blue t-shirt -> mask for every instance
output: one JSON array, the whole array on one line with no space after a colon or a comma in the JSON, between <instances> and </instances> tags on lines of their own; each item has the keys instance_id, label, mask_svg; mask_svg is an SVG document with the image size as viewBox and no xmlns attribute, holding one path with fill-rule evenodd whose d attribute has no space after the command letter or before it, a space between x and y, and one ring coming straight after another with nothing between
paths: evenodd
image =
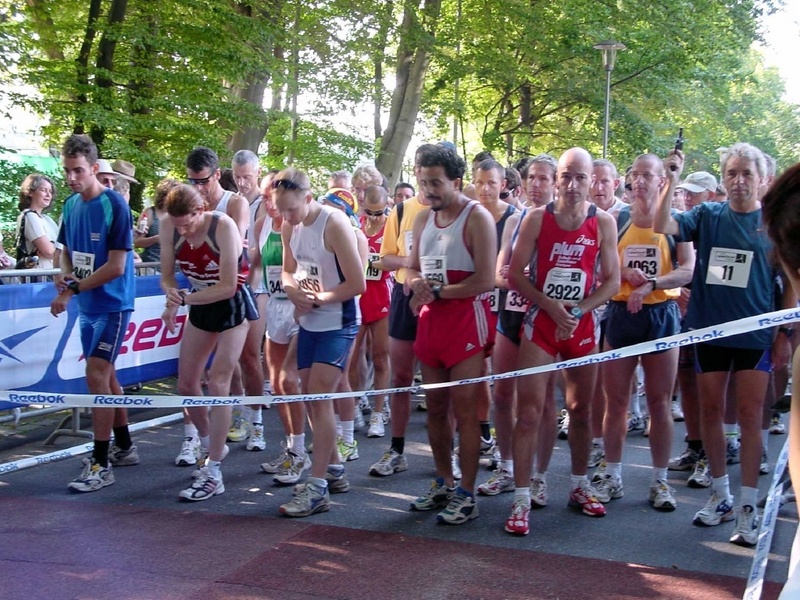
<instances>
[{"instance_id":1,"label":"blue t-shirt","mask_svg":"<svg viewBox=\"0 0 800 600\"><path fill-rule=\"evenodd\" d=\"M112 280L99 287L84 291L77 296L79 309L83 313L101 314L134 310L135 293L134 272L132 248L132 220L129 207L117 192L107 189L102 194L85 202L79 194L74 194L67 199L64 206L62 223L57 240L69 250L75 278L85 279L108 261L108 253L112 250L127 250L125 271L123 275Z\"/></svg>"},{"instance_id":2,"label":"blue t-shirt","mask_svg":"<svg viewBox=\"0 0 800 600\"><path fill-rule=\"evenodd\" d=\"M672 215L680 227L680 234L675 238L679 241L695 242L697 251L692 283L692 293L685 319L686 326L691 330L770 312L775 308L775 278L777 274L769 260L772 245L763 228L760 209L747 213L739 213L732 210L727 203L706 202L696 206L692 211ZM735 348L768 349L774 340L772 327L714 341L715 345Z\"/></svg>"}]
</instances>

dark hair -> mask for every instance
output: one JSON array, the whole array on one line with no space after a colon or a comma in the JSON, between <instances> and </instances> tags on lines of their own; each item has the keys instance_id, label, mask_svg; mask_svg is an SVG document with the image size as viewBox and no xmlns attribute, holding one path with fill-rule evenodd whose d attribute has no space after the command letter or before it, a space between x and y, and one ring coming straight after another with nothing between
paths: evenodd
<instances>
[{"instance_id":1,"label":"dark hair","mask_svg":"<svg viewBox=\"0 0 800 600\"><path fill-rule=\"evenodd\" d=\"M416 193L415 188L410 183L404 182L400 182L395 185L394 192L396 196L398 189L406 188L411 189L413 195L417 194Z\"/></svg>"},{"instance_id":2,"label":"dark hair","mask_svg":"<svg viewBox=\"0 0 800 600\"><path fill-rule=\"evenodd\" d=\"M775 250L787 269L796 272L800 267L800 162L784 172L781 176L776 179L761 201L762 209L762 219L766 227L768 234L775 246Z\"/></svg>"},{"instance_id":3,"label":"dark hair","mask_svg":"<svg viewBox=\"0 0 800 600\"><path fill-rule=\"evenodd\" d=\"M494 170L500 173L501 177L505 178L505 168L498 162L491 158L481 161L477 166L477 170L487 171Z\"/></svg>"},{"instance_id":4,"label":"dark hair","mask_svg":"<svg viewBox=\"0 0 800 600\"><path fill-rule=\"evenodd\" d=\"M480 163L487 160L495 160L493 155L488 151L482 151L474 156L472 163Z\"/></svg>"},{"instance_id":5,"label":"dark hair","mask_svg":"<svg viewBox=\"0 0 800 600\"><path fill-rule=\"evenodd\" d=\"M32 194L41 187L43 183L50 183L52 190L54 200L56 191L55 185L51 179L45 175L35 173L27 176L20 186L18 209L21 211L30 207L32 199Z\"/></svg>"},{"instance_id":6,"label":"dark hair","mask_svg":"<svg viewBox=\"0 0 800 600\"><path fill-rule=\"evenodd\" d=\"M511 192L522 185L522 182L520 174L514 167L505 167L506 190Z\"/></svg>"},{"instance_id":7,"label":"dark hair","mask_svg":"<svg viewBox=\"0 0 800 600\"><path fill-rule=\"evenodd\" d=\"M217 154L212 150L206 147L201 146L193 149L188 155L186 161L186 167L193 172L199 172L208 167L213 174L219 167L219 159Z\"/></svg>"},{"instance_id":8,"label":"dark hair","mask_svg":"<svg viewBox=\"0 0 800 600\"><path fill-rule=\"evenodd\" d=\"M465 161L454 151L442 145L434 145L430 146L426 145L418 149L416 156L417 165L421 167L433 167L440 166L444 168L447 178L452 181L458 179L462 179L464 175L466 167Z\"/></svg>"},{"instance_id":9,"label":"dark hair","mask_svg":"<svg viewBox=\"0 0 800 600\"><path fill-rule=\"evenodd\" d=\"M224 190L233 192L238 194L238 188L234 179L232 169L228 168L222 168L219 181L220 185Z\"/></svg>"},{"instance_id":10,"label":"dark hair","mask_svg":"<svg viewBox=\"0 0 800 600\"><path fill-rule=\"evenodd\" d=\"M513 168L524 178L528 177L527 176L527 167L532 159L530 156L524 156L514 162L511 166ZM525 175L523 176L523 172Z\"/></svg>"},{"instance_id":11,"label":"dark hair","mask_svg":"<svg viewBox=\"0 0 800 600\"><path fill-rule=\"evenodd\" d=\"M194 186L179 183L170 189L166 196L165 208L168 214L173 217L179 217L188 215L198 210L203 210L204 203L202 198Z\"/></svg>"},{"instance_id":12,"label":"dark hair","mask_svg":"<svg viewBox=\"0 0 800 600\"><path fill-rule=\"evenodd\" d=\"M75 158L80 156L84 156L89 164L95 164L98 159L98 151L97 147L93 141L88 135L82 134L75 134L68 137L64 144L62 151L63 155L71 158Z\"/></svg>"}]
</instances>

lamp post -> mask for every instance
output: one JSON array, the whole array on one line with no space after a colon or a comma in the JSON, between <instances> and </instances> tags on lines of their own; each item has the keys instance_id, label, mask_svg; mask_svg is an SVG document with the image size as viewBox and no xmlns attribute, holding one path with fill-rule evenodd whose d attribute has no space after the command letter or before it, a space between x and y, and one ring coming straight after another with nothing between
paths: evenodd
<instances>
[{"instance_id":1,"label":"lamp post","mask_svg":"<svg viewBox=\"0 0 800 600\"><path fill-rule=\"evenodd\" d=\"M617 50L622 50L627 49L625 45L619 42L612 40L605 40L593 45L594 49L602 51L603 66L606 73L605 115L604 122L603 147L603 159L607 156L610 110L611 74L614 69L616 54Z\"/></svg>"}]
</instances>

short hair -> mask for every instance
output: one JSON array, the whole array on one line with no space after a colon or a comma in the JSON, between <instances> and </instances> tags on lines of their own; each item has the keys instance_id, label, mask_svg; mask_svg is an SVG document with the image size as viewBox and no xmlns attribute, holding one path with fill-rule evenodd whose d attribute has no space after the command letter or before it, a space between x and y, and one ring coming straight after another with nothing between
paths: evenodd
<instances>
[{"instance_id":1,"label":"short hair","mask_svg":"<svg viewBox=\"0 0 800 600\"><path fill-rule=\"evenodd\" d=\"M619 173L614 163L609 160L600 158L602 159L595 159L593 162L593 168L600 168L605 167L609 168L612 173L612 177L615 179L619 177Z\"/></svg>"},{"instance_id":2,"label":"short hair","mask_svg":"<svg viewBox=\"0 0 800 600\"><path fill-rule=\"evenodd\" d=\"M477 170L487 171L492 170L498 171L501 175L501 177L505 178L505 168L498 162L492 158L481 161L477 166Z\"/></svg>"},{"instance_id":3,"label":"short hair","mask_svg":"<svg viewBox=\"0 0 800 600\"><path fill-rule=\"evenodd\" d=\"M206 168L210 169L213 174L219 167L219 159L217 154L210 148L200 146L193 149L188 155L185 163L187 168L194 172L199 172Z\"/></svg>"},{"instance_id":4,"label":"short hair","mask_svg":"<svg viewBox=\"0 0 800 600\"><path fill-rule=\"evenodd\" d=\"M486 160L496 160L490 151L481 151L473 157L472 163L480 163Z\"/></svg>"},{"instance_id":5,"label":"short hair","mask_svg":"<svg viewBox=\"0 0 800 600\"><path fill-rule=\"evenodd\" d=\"M443 145L426 145L419 148L416 155L417 165L421 167L433 167L440 166L444 168L447 178L452 181L458 179L463 179L466 167L466 162L455 151L448 148Z\"/></svg>"},{"instance_id":6,"label":"short hair","mask_svg":"<svg viewBox=\"0 0 800 600\"><path fill-rule=\"evenodd\" d=\"M233 192L238 194L238 187L234 179L232 169L228 168L222 168L219 181L220 185L224 190Z\"/></svg>"},{"instance_id":7,"label":"short hair","mask_svg":"<svg viewBox=\"0 0 800 600\"><path fill-rule=\"evenodd\" d=\"M394 192L396 196L398 189L407 188L411 190L412 192L412 196L417 194L416 193L415 188L410 183L406 182L400 182L395 185Z\"/></svg>"},{"instance_id":8,"label":"short hair","mask_svg":"<svg viewBox=\"0 0 800 600\"><path fill-rule=\"evenodd\" d=\"M558 167L558 162L556 158L549 154L545 153L542 153L531 158L527 163L521 173L521 176L523 180L527 179L531 166L535 164L543 164L551 168L553 181L555 181Z\"/></svg>"},{"instance_id":9,"label":"short hair","mask_svg":"<svg viewBox=\"0 0 800 600\"><path fill-rule=\"evenodd\" d=\"M114 182L113 189L118 193L123 196L130 191L130 183L122 177L116 177Z\"/></svg>"},{"instance_id":10,"label":"short hair","mask_svg":"<svg viewBox=\"0 0 800 600\"><path fill-rule=\"evenodd\" d=\"M45 183L50 183L52 191L55 196L56 188L54 182L48 176L41 174L35 173L27 176L23 181L20 187L18 209L21 211L30 207L32 200L32 194L37 190Z\"/></svg>"},{"instance_id":11,"label":"short hair","mask_svg":"<svg viewBox=\"0 0 800 600\"><path fill-rule=\"evenodd\" d=\"M349 188L351 184L352 180L350 172L345 170L338 170L330 173L329 178L335 185L339 184L340 187Z\"/></svg>"},{"instance_id":12,"label":"short hair","mask_svg":"<svg viewBox=\"0 0 800 600\"><path fill-rule=\"evenodd\" d=\"M758 173L761 178L767 178L767 162L764 153L756 147L746 142L738 142L728 148L723 148L720 161L722 178L724 179L728 161L732 158L742 158L754 162Z\"/></svg>"},{"instance_id":13,"label":"short hair","mask_svg":"<svg viewBox=\"0 0 800 600\"><path fill-rule=\"evenodd\" d=\"M179 217L188 215L198 210L202 210L204 205L204 201L195 187L186 184L178 183L167 193L166 198L165 207L168 214L173 217Z\"/></svg>"},{"instance_id":14,"label":"short hair","mask_svg":"<svg viewBox=\"0 0 800 600\"><path fill-rule=\"evenodd\" d=\"M774 178L777 172L777 162L775 158L767 153L763 153L766 161L767 169L767 177Z\"/></svg>"},{"instance_id":15,"label":"short hair","mask_svg":"<svg viewBox=\"0 0 800 600\"><path fill-rule=\"evenodd\" d=\"M436 148L436 145L427 143L418 147L415 152L414 159L414 163L415 167L419 166L418 157L422 154L428 151L432 148Z\"/></svg>"},{"instance_id":16,"label":"short hair","mask_svg":"<svg viewBox=\"0 0 800 600\"><path fill-rule=\"evenodd\" d=\"M383 186L371 185L365 191L365 203L370 200L374 201L381 201L388 202L388 192Z\"/></svg>"},{"instance_id":17,"label":"short hair","mask_svg":"<svg viewBox=\"0 0 800 600\"><path fill-rule=\"evenodd\" d=\"M76 158L80 156L84 156L90 165L95 164L99 158L97 146L89 136L84 134L74 134L67 138L62 149L62 155L72 158Z\"/></svg>"},{"instance_id":18,"label":"short hair","mask_svg":"<svg viewBox=\"0 0 800 600\"><path fill-rule=\"evenodd\" d=\"M250 166L256 170L260 168L260 162L258 156L253 152L247 149L238 150L233 156L231 166Z\"/></svg>"},{"instance_id":19,"label":"short hair","mask_svg":"<svg viewBox=\"0 0 800 600\"><path fill-rule=\"evenodd\" d=\"M369 186L373 185L382 186L384 180L383 176L374 165L367 164L357 166L352 175L352 183L355 184L357 182L365 184Z\"/></svg>"},{"instance_id":20,"label":"short hair","mask_svg":"<svg viewBox=\"0 0 800 600\"><path fill-rule=\"evenodd\" d=\"M510 192L516 189L522 185L522 182L520 174L516 168L512 167L505 167L506 190Z\"/></svg>"},{"instance_id":21,"label":"short hair","mask_svg":"<svg viewBox=\"0 0 800 600\"><path fill-rule=\"evenodd\" d=\"M514 162L511 166L513 168L521 175L524 172L528 173L526 170L528 163L533 159L529 156L524 156Z\"/></svg>"},{"instance_id":22,"label":"short hair","mask_svg":"<svg viewBox=\"0 0 800 600\"><path fill-rule=\"evenodd\" d=\"M762 219L766 227L767 232L773 243L778 256L783 262L786 268L795 274L800 267L800 162L788 169L779 177L775 181L761 200L762 210Z\"/></svg>"},{"instance_id":23,"label":"short hair","mask_svg":"<svg viewBox=\"0 0 800 600\"><path fill-rule=\"evenodd\" d=\"M644 153L639 155L634 159L634 163L638 160L649 160L653 162L656 166L657 173L662 176L665 175L665 171L663 161L658 155L651 153ZM632 164L631 167L632 170Z\"/></svg>"},{"instance_id":24,"label":"short hair","mask_svg":"<svg viewBox=\"0 0 800 600\"><path fill-rule=\"evenodd\" d=\"M157 210L164 210L166 198L168 194L172 189L181 184L177 180L170 178L164 178L156 186L153 200L153 204Z\"/></svg>"},{"instance_id":25,"label":"short hair","mask_svg":"<svg viewBox=\"0 0 800 600\"><path fill-rule=\"evenodd\" d=\"M311 190L311 186L309 178L304 172L292 167L288 167L275 174L273 181L273 187L275 183L281 181L287 181L292 183L295 190L306 192ZM279 186L273 188L273 194L280 193L287 190L287 188L279 185Z\"/></svg>"}]
</instances>

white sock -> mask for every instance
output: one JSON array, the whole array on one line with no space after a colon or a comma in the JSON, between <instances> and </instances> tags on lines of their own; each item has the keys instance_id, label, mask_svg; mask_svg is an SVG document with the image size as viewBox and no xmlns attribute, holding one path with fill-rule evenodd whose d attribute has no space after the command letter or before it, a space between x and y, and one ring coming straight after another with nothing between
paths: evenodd
<instances>
[{"instance_id":1,"label":"white sock","mask_svg":"<svg viewBox=\"0 0 800 600\"><path fill-rule=\"evenodd\" d=\"M734 423L732 424L724 423L724 432L726 436L738 437L739 433L738 428L738 424Z\"/></svg>"},{"instance_id":2,"label":"white sock","mask_svg":"<svg viewBox=\"0 0 800 600\"><path fill-rule=\"evenodd\" d=\"M604 449L604 439L601 437L597 438L593 438L592 440L592 444Z\"/></svg>"},{"instance_id":3,"label":"white sock","mask_svg":"<svg viewBox=\"0 0 800 600\"><path fill-rule=\"evenodd\" d=\"M184 437L189 438L195 439L199 437L198 431L196 427L193 423L184 424Z\"/></svg>"},{"instance_id":4,"label":"white sock","mask_svg":"<svg viewBox=\"0 0 800 600\"><path fill-rule=\"evenodd\" d=\"M207 449L209 448L210 440L210 436L200 436L200 441L203 448Z\"/></svg>"},{"instance_id":5,"label":"white sock","mask_svg":"<svg viewBox=\"0 0 800 600\"><path fill-rule=\"evenodd\" d=\"M298 434L290 436L290 444L289 449L296 455L300 457L304 457L306 453L305 444L305 434Z\"/></svg>"},{"instance_id":6,"label":"white sock","mask_svg":"<svg viewBox=\"0 0 800 600\"><path fill-rule=\"evenodd\" d=\"M606 466L606 473L611 476L616 480L621 479L621 475L622 463L620 462L612 463L607 461Z\"/></svg>"},{"instance_id":7,"label":"white sock","mask_svg":"<svg viewBox=\"0 0 800 600\"><path fill-rule=\"evenodd\" d=\"M513 474L514 468L514 463L513 459L511 460L506 460L500 461L499 466L501 469Z\"/></svg>"},{"instance_id":8,"label":"white sock","mask_svg":"<svg viewBox=\"0 0 800 600\"><path fill-rule=\"evenodd\" d=\"M653 467L651 477L651 485L655 484L659 481L666 483L668 475L667 474L667 468L661 468Z\"/></svg>"},{"instance_id":9,"label":"white sock","mask_svg":"<svg viewBox=\"0 0 800 600\"><path fill-rule=\"evenodd\" d=\"M717 494L717 495L722 497L722 499L727 499L731 497L730 490L729 481L729 477L726 473L726 475L719 477L712 477L712 488Z\"/></svg>"},{"instance_id":10,"label":"white sock","mask_svg":"<svg viewBox=\"0 0 800 600\"><path fill-rule=\"evenodd\" d=\"M573 489L581 486L584 482L588 483L588 479L586 475L579 475L571 474L570 479Z\"/></svg>"},{"instance_id":11,"label":"white sock","mask_svg":"<svg viewBox=\"0 0 800 600\"><path fill-rule=\"evenodd\" d=\"M341 420L338 414L335 417L336 431L337 437L342 437L342 429Z\"/></svg>"},{"instance_id":12,"label":"white sock","mask_svg":"<svg viewBox=\"0 0 800 600\"><path fill-rule=\"evenodd\" d=\"M748 505L755 508L757 500L757 488L748 487L742 486L740 490L740 507Z\"/></svg>"},{"instance_id":13,"label":"white sock","mask_svg":"<svg viewBox=\"0 0 800 600\"><path fill-rule=\"evenodd\" d=\"M259 407L251 410L251 417L250 422L253 424L259 424L259 425L263 423L262 418L262 410L261 406L257 406Z\"/></svg>"},{"instance_id":14,"label":"white sock","mask_svg":"<svg viewBox=\"0 0 800 600\"><path fill-rule=\"evenodd\" d=\"M532 479L537 479L543 482L544 483L546 483L546 472L540 472L536 471L533 476Z\"/></svg>"},{"instance_id":15,"label":"white sock","mask_svg":"<svg viewBox=\"0 0 800 600\"><path fill-rule=\"evenodd\" d=\"M517 499L524 499L529 505L531 496L530 493L530 489L528 485L523 487L515 487L514 492L514 502L516 503Z\"/></svg>"},{"instance_id":16,"label":"white sock","mask_svg":"<svg viewBox=\"0 0 800 600\"><path fill-rule=\"evenodd\" d=\"M770 428L765 428L767 429L762 429L761 434L762 432L762 447L765 452L768 451L769 429Z\"/></svg>"},{"instance_id":17,"label":"white sock","mask_svg":"<svg viewBox=\"0 0 800 600\"><path fill-rule=\"evenodd\" d=\"M345 443L352 444L354 440L354 421L341 421L341 436Z\"/></svg>"},{"instance_id":18,"label":"white sock","mask_svg":"<svg viewBox=\"0 0 800 600\"><path fill-rule=\"evenodd\" d=\"M206 466L208 469L210 475L215 479L220 480L222 479L220 467L221 463L220 461L214 461L208 460Z\"/></svg>"}]
</instances>

